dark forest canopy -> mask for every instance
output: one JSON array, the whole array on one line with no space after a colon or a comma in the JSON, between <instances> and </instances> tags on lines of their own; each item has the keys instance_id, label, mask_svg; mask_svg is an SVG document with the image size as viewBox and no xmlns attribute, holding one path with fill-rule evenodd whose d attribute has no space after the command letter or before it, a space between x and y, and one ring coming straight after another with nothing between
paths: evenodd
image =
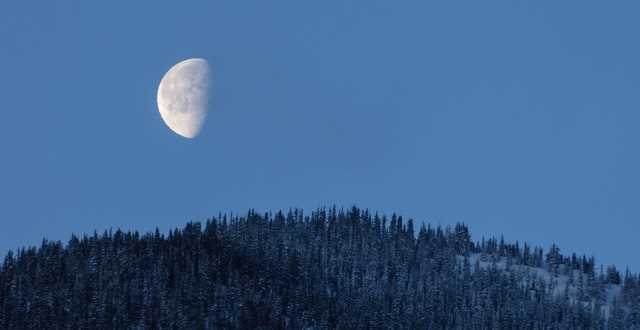
<instances>
[{"instance_id":1,"label":"dark forest canopy","mask_svg":"<svg viewBox=\"0 0 640 330\"><path fill-rule=\"evenodd\" d=\"M413 220L394 215L386 217L353 207L347 210L319 209L306 216L301 210L263 214L250 211L245 217L221 215L203 223L190 223L165 235L157 231L142 235L137 232L110 231L100 235L74 237L66 244L44 241L39 248L27 248L7 255L0 269L0 329L208 329L237 328L326 329L515 328L530 329L553 328L640 328L640 277L629 272L622 274L612 266L603 271L591 257L562 254L555 244L547 251L527 244L505 243L503 239L472 241L468 228L463 224L445 228L422 225L416 229Z\"/></svg>"}]
</instances>

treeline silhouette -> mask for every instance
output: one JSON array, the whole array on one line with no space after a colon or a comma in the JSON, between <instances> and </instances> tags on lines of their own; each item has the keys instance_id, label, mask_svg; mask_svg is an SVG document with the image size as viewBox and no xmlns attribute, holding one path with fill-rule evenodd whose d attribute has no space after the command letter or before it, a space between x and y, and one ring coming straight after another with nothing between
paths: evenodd
<instances>
[{"instance_id":1,"label":"treeline silhouette","mask_svg":"<svg viewBox=\"0 0 640 330\"><path fill-rule=\"evenodd\" d=\"M450 329L640 329L640 280L637 274L621 273L613 267L598 271L594 258L562 255L555 245L545 253L542 248L494 239L472 241L468 228L462 224L449 228L421 225L417 229L413 220L394 215L387 217L356 208L338 210L334 207L319 209L306 216L301 210L262 214L252 211L245 216L217 216L203 223L190 223L165 235L158 232L141 235L137 232L110 231L100 235L72 237L68 243L44 241L41 246L8 253L0 269L0 329Z\"/></svg>"}]
</instances>

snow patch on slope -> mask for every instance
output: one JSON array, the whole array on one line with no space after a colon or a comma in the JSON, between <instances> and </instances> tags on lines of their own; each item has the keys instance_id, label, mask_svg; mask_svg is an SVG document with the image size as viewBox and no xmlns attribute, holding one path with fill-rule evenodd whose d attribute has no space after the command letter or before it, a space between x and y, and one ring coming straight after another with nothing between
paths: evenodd
<instances>
[{"instance_id":1,"label":"snow patch on slope","mask_svg":"<svg viewBox=\"0 0 640 330\"><path fill-rule=\"evenodd\" d=\"M577 301L578 291L578 283L581 276L585 284L587 280L587 275L573 269L573 282L568 275L561 274L554 274L546 269L519 264L517 264L511 259L507 257L500 257L477 253L474 254L470 254L468 258L472 271L476 271L476 265L485 270L493 268L507 272L515 272L525 283L532 283L539 279L545 282L548 289L552 290L555 296L563 296L568 289L568 295L572 302ZM605 317L609 316L615 299L619 299L622 289L620 285L607 284L605 288L605 292L606 301L603 305ZM464 261L464 256L456 256L460 264ZM582 302L586 307L589 302Z\"/></svg>"}]
</instances>

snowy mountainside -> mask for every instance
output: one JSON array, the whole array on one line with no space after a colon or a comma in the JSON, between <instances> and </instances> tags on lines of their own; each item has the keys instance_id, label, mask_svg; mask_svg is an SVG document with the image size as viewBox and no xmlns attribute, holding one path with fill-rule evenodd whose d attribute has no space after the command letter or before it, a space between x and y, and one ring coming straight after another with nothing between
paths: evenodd
<instances>
[{"instance_id":1,"label":"snowy mountainside","mask_svg":"<svg viewBox=\"0 0 640 330\"><path fill-rule=\"evenodd\" d=\"M0 266L0 329L302 329L500 329L640 329L640 275L627 272L622 274L613 266L598 269L593 257L562 254L556 245L547 250L493 238L474 241L467 226L459 223L453 227L431 226L425 223L415 227L414 221L397 215L385 216L354 207L349 209L323 208L306 214L299 210L260 214L251 210L244 216L219 215L203 223L191 222L166 234L156 231L143 234L118 230L71 238L67 243L45 241L38 247L23 248L7 254Z\"/></svg>"},{"instance_id":2,"label":"snowy mountainside","mask_svg":"<svg viewBox=\"0 0 640 330\"><path fill-rule=\"evenodd\" d=\"M548 270L548 265L543 265L543 267L535 267L516 263L517 261L510 257L504 257L489 255L482 253L472 253L467 257L473 271L480 269L495 269L507 273L514 273L521 281L522 285L529 287L531 291L535 291L537 283L543 282L549 291L553 293L557 298L566 295L569 300L574 303L579 301L586 307L590 303L595 303L592 298L585 302L584 295L584 283L588 281L588 275L576 270L566 270L564 265L561 266L559 272L553 273ZM614 301L621 298L622 286L618 284L607 283L604 287L604 295L606 298L602 306L605 317L609 317L614 304ZM460 264L464 262L465 256L458 255L457 259Z\"/></svg>"}]
</instances>

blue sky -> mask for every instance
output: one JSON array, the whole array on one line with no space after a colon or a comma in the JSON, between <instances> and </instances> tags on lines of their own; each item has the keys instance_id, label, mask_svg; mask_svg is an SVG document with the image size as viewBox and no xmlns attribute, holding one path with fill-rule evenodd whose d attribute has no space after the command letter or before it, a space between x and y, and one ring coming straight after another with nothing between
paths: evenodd
<instances>
[{"instance_id":1,"label":"blue sky","mask_svg":"<svg viewBox=\"0 0 640 330\"><path fill-rule=\"evenodd\" d=\"M0 84L3 118L0 133L0 251L38 243L44 237L67 240L71 234L118 227L141 230L166 229L225 211L241 212L292 207L313 208L324 205L360 206L383 212L395 211L418 220L448 225L462 220L471 226L474 238L503 233L506 238L546 246L556 241L564 252L595 254L598 261L640 270L637 254L640 229L640 151L640 58L638 2L542 1L519 2L513 1L288 1L246 1L158 2L6 1L0 4ZM183 139L166 128L156 108L155 93L161 77L173 64L190 57L205 57L213 67L213 108L201 134L194 140Z\"/></svg>"}]
</instances>

